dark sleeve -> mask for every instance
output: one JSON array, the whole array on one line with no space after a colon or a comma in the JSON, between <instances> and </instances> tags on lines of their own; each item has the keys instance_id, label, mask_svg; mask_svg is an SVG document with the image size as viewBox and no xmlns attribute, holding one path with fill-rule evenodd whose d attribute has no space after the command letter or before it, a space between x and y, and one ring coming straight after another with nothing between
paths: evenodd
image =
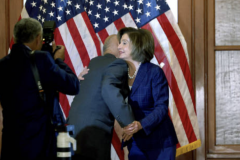
<instances>
[{"instance_id":1,"label":"dark sleeve","mask_svg":"<svg viewBox=\"0 0 240 160\"><path fill-rule=\"evenodd\" d=\"M41 56L45 55L44 62L44 75L41 77L44 77L44 80L47 84L49 86L57 91L61 92L65 94L74 95L78 93L79 91L79 81L77 77L73 72L68 66L68 65L64 63L62 59L59 59L59 58L54 61L50 54L42 54Z\"/></svg>"},{"instance_id":2,"label":"dark sleeve","mask_svg":"<svg viewBox=\"0 0 240 160\"><path fill-rule=\"evenodd\" d=\"M121 127L125 127L126 126L134 121L134 117L131 108L125 101L122 95L120 90L121 90L123 83L121 82L126 81L127 81L127 63L120 59L117 59L107 68L104 75L103 74L102 87L102 96L109 109L113 115L116 120L117 120Z\"/></svg>"},{"instance_id":3,"label":"dark sleeve","mask_svg":"<svg viewBox=\"0 0 240 160\"><path fill-rule=\"evenodd\" d=\"M169 90L167 80L163 71L160 67L159 67L154 70L152 81L152 96L154 100L154 109L150 114L140 121L141 124L146 134L148 135L153 131L156 126L160 124L165 117L168 116L168 112L169 94Z\"/></svg>"}]
</instances>

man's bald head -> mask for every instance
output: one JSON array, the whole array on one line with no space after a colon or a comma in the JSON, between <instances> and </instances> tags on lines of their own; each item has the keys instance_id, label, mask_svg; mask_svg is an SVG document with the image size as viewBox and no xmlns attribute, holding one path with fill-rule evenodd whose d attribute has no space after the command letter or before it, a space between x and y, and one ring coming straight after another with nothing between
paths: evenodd
<instances>
[{"instance_id":1,"label":"man's bald head","mask_svg":"<svg viewBox=\"0 0 240 160\"><path fill-rule=\"evenodd\" d=\"M119 56L118 46L119 42L116 34L112 34L114 35L109 35L111 36L107 37L104 43L103 49L103 53L104 55L108 53L112 54L116 57L118 58Z\"/></svg>"}]
</instances>

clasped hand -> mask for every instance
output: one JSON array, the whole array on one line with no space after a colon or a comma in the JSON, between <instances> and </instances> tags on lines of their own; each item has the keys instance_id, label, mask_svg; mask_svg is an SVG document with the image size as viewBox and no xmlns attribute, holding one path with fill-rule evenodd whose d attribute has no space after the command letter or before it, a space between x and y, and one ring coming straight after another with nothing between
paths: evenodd
<instances>
[{"instance_id":1,"label":"clasped hand","mask_svg":"<svg viewBox=\"0 0 240 160\"><path fill-rule=\"evenodd\" d=\"M133 135L133 134L137 132L141 129L142 129L141 123L138 121L133 121L132 123L127 126L123 128L123 133L122 137L124 141L124 142L129 140Z\"/></svg>"}]
</instances>

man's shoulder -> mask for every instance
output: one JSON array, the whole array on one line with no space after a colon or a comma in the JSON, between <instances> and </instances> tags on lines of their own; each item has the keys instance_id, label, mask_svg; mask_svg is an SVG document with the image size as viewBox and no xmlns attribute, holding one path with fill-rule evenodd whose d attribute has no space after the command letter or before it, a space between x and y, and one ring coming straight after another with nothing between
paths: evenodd
<instances>
[{"instance_id":1,"label":"man's shoulder","mask_svg":"<svg viewBox=\"0 0 240 160\"><path fill-rule=\"evenodd\" d=\"M122 59L118 58L116 58L114 62L127 64L127 62Z\"/></svg>"},{"instance_id":2,"label":"man's shoulder","mask_svg":"<svg viewBox=\"0 0 240 160\"><path fill-rule=\"evenodd\" d=\"M116 58L115 60L108 64L107 68L110 70L114 71L115 73L115 71L121 73L122 72L126 72L128 67L127 63L123 60L121 59Z\"/></svg>"},{"instance_id":3,"label":"man's shoulder","mask_svg":"<svg viewBox=\"0 0 240 160\"><path fill-rule=\"evenodd\" d=\"M52 55L50 53L46 51L37 50L33 52L35 53L33 54L35 54L45 57L50 57Z\"/></svg>"},{"instance_id":4,"label":"man's shoulder","mask_svg":"<svg viewBox=\"0 0 240 160\"><path fill-rule=\"evenodd\" d=\"M8 62L10 57L9 56L9 55L6 56L0 59L0 67L1 65L0 69L4 69L4 67L7 63Z\"/></svg>"},{"instance_id":5,"label":"man's shoulder","mask_svg":"<svg viewBox=\"0 0 240 160\"><path fill-rule=\"evenodd\" d=\"M115 56L108 54L109 55L99 56L91 59L91 60L89 64L89 67L94 66L98 66L110 68L108 67L120 67L127 68L127 63L123 60L115 57Z\"/></svg>"},{"instance_id":6,"label":"man's shoulder","mask_svg":"<svg viewBox=\"0 0 240 160\"><path fill-rule=\"evenodd\" d=\"M122 59L117 58L112 62L118 64L127 65L126 61L125 61Z\"/></svg>"},{"instance_id":7,"label":"man's shoulder","mask_svg":"<svg viewBox=\"0 0 240 160\"><path fill-rule=\"evenodd\" d=\"M50 53L46 51L43 51L38 50L34 51L34 53L37 58L36 57L37 61L46 61L46 60L52 63L54 63L54 59Z\"/></svg>"},{"instance_id":8,"label":"man's shoulder","mask_svg":"<svg viewBox=\"0 0 240 160\"><path fill-rule=\"evenodd\" d=\"M103 61L107 63L125 63L123 64L127 63L123 60L115 57L114 55L110 54L106 54L104 55L95 57L91 59L91 63L92 62L96 61L95 62Z\"/></svg>"}]
</instances>

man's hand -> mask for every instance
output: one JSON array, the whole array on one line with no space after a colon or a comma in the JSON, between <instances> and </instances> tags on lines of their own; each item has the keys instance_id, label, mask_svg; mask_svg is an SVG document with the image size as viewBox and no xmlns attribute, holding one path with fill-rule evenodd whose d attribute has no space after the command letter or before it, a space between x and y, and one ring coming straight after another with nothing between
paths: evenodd
<instances>
[{"instance_id":1,"label":"man's hand","mask_svg":"<svg viewBox=\"0 0 240 160\"><path fill-rule=\"evenodd\" d=\"M89 70L87 67L88 66L85 66L81 73L78 75L78 79L80 80L84 80L84 77L83 76L87 74Z\"/></svg>"},{"instance_id":2,"label":"man's hand","mask_svg":"<svg viewBox=\"0 0 240 160\"><path fill-rule=\"evenodd\" d=\"M125 142L132 138L133 135L128 135L124 133L123 132L122 138L124 142Z\"/></svg>"},{"instance_id":3,"label":"man's hand","mask_svg":"<svg viewBox=\"0 0 240 160\"><path fill-rule=\"evenodd\" d=\"M61 48L57 50L54 55L54 59L60 58L60 59L64 60L65 58L65 53L64 55L65 51L65 47L62 45L57 45ZM55 51L56 47L55 43L53 43L52 47L53 45L53 53Z\"/></svg>"},{"instance_id":4,"label":"man's hand","mask_svg":"<svg viewBox=\"0 0 240 160\"><path fill-rule=\"evenodd\" d=\"M123 128L123 137L124 141L129 140L132 136L133 134L137 132L141 129L142 129L141 123L139 121L135 121L133 122L127 126Z\"/></svg>"}]
</instances>

